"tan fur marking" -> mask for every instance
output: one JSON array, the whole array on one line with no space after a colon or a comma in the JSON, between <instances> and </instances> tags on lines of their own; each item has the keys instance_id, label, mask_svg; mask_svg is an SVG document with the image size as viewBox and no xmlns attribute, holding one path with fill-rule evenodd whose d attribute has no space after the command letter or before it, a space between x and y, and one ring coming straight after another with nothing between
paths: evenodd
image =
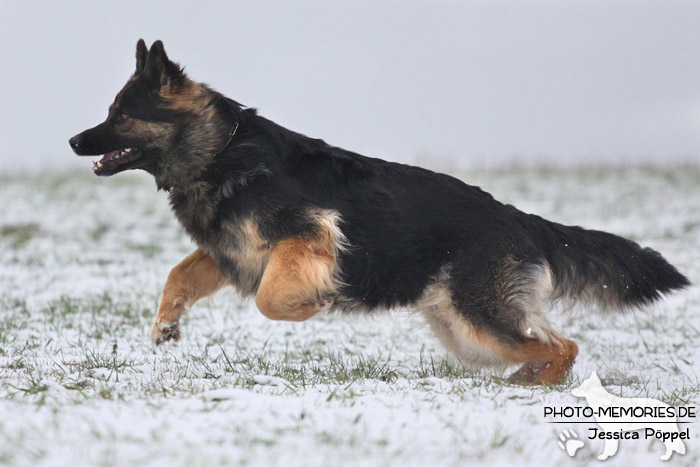
<instances>
[{"instance_id":1,"label":"tan fur marking","mask_svg":"<svg viewBox=\"0 0 700 467\"><path fill-rule=\"evenodd\" d=\"M578 347L576 343L567 339L560 338L559 346L534 340L513 349L508 349L504 356L512 362L526 362L523 366L509 377L508 382L525 385L549 385L561 383L572 366L578 353Z\"/></svg>"},{"instance_id":2,"label":"tan fur marking","mask_svg":"<svg viewBox=\"0 0 700 467\"><path fill-rule=\"evenodd\" d=\"M335 260L327 249L323 248L319 242L300 239L288 239L278 243L273 250L256 296L256 303L261 312L267 317L274 320L302 321L310 318L323 309L320 303L322 297L334 292L333 273Z\"/></svg>"},{"instance_id":3,"label":"tan fur marking","mask_svg":"<svg viewBox=\"0 0 700 467\"><path fill-rule=\"evenodd\" d=\"M337 258L338 251L342 248L342 234L337 226L337 216L330 213L316 217L320 228L317 236L310 238L292 238L281 241L273 248L256 296L256 304L263 315L274 320L302 321L310 318L327 307L329 298L337 292L338 283L337 276L338 269Z\"/></svg>"},{"instance_id":4,"label":"tan fur marking","mask_svg":"<svg viewBox=\"0 0 700 467\"><path fill-rule=\"evenodd\" d=\"M248 219L242 222L238 228L239 231L234 233L238 241L236 248L231 250L231 255L236 262L242 275L240 278L241 283L236 285L237 289L244 295L250 295L254 293L253 286L262 275L268 262L272 248L262 237L254 220Z\"/></svg>"},{"instance_id":5,"label":"tan fur marking","mask_svg":"<svg viewBox=\"0 0 700 467\"><path fill-rule=\"evenodd\" d=\"M446 348L466 364L479 367L496 365L504 363L500 350L502 344L493 336L479 329L460 316L454 307L449 290L438 281L427 288L417 305L418 309L422 311L431 328Z\"/></svg>"},{"instance_id":6,"label":"tan fur marking","mask_svg":"<svg viewBox=\"0 0 700 467\"><path fill-rule=\"evenodd\" d=\"M166 101L169 108L176 111L193 113L197 116L197 123L188 129L187 134L192 140L197 142L196 150L203 157L214 154L226 141L226 137L231 129L228 124L222 124L217 105L212 105L218 94L214 92L205 85L184 77L181 83L173 88L169 86L161 87L160 94Z\"/></svg>"},{"instance_id":7,"label":"tan fur marking","mask_svg":"<svg viewBox=\"0 0 700 467\"><path fill-rule=\"evenodd\" d=\"M176 110L194 112L201 112L208 108L214 94L203 85L188 78L184 78L182 84L178 86L174 91L169 88L161 89L161 96L167 100L170 108Z\"/></svg>"},{"instance_id":8,"label":"tan fur marking","mask_svg":"<svg viewBox=\"0 0 700 467\"><path fill-rule=\"evenodd\" d=\"M197 249L171 270L163 290L161 301L154 325L152 336L155 340L159 336L163 329L176 324L179 320L196 301L212 294L228 283L213 259L201 250Z\"/></svg>"},{"instance_id":9,"label":"tan fur marking","mask_svg":"<svg viewBox=\"0 0 700 467\"><path fill-rule=\"evenodd\" d=\"M547 385L561 383L572 366L578 353L578 347L573 341L562 338L547 326L543 337L536 335L524 344L514 345L502 341L489 332L474 325L459 314L453 305L449 290L442 285L444 278L428 286L418 304L418 309L422 311L432 329L447 349L465 363L479 366L526 362L523 366L510 377L509 381L516 384L531 385Z\"/></svg>"}]
</instances>

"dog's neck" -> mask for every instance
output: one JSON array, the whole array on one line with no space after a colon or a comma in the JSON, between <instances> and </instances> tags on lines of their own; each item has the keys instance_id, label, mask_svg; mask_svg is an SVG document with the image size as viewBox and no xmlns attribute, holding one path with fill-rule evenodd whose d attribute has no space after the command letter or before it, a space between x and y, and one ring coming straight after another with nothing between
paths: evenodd
<instances>
[{"instance_id":1,"label":"dog's neck","mask_svg":"<svg viewBox=\"0 0 700 467\"><path fill-rule=\"evenodd\" d=\"M167 160L163 161L162 165L153 172L158 188L169 192L173 190L188 191L193 184L202 181L202 176L212 164L235 140L241 124L239 120L240 109L237 103L226 98L213 91L209 91L216 96L209 99L209 105L198 110L195 117L190 120L183 128L179 137L173 146L170 153L164 156Z\"/></svg>"},{"instance_id":2,"label":"dog's neck","mask_svg":"<svg viewBox=\"0 0 700 467\"><path fill-rule=\"evenodd\" d=\"M239 122L235 121L232 126L232 128L227 139L224 143L216 152L213 157L214 158L218 157L222 152L226 149L233 139L239 127Z\"/></svg>"}]
</instances>

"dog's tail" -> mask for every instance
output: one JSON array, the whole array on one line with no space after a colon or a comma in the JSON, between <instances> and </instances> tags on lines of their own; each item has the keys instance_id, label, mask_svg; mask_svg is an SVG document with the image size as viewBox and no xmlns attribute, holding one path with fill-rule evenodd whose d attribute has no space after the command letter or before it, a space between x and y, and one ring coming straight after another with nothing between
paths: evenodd
<instances>
[{"instance_id":1,"label":"dog's tail","mask_svg":"<svg viewBox=\"0 0 700 467\"><path fill-rule=\"evenodd\" d=\"M570 299L574 301L593 301L605 309L621 309L637 307L654 303L663 295L690 285L690 281L656 251L649 248L644 248L632 241L606 232L566 226L537 218L543 250L551 269L554 289L553 299Z\"/></svg>"}]
</instances>

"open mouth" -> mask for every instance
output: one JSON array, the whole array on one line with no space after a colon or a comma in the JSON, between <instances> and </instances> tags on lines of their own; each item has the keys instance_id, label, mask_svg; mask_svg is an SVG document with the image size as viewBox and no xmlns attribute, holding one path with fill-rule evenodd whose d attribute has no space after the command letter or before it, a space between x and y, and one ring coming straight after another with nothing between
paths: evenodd
<instances>
[{"instance_id":1,"label":"open mouth","mask_svg":"<svg viewBox=\"0 0 700 467\"><path fill-rule=\"evenodd\" d=\"M142 155L142 150L135 148L126 148L120 150L114 151L104 154L101 160L93 163L93 172L98 175L111 175L126 169L133 168L139 164L134 164Z\"/></svg>"}]
</instances>

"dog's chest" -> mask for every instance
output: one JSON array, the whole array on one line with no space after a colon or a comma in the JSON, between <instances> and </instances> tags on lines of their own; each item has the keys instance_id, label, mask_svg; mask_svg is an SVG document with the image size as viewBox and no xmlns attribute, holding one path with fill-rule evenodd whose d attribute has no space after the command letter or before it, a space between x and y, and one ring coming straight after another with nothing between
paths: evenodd
<instances>
[{"instance_id":1,"label":"dog's chest","mask_svg":"<svg viewBox=\"0 0 700 467\"><path fill-rule=\"evenodd\" d=\"M210 244L214 239L217 233L217 218L219 214L219 198L209 185L202 183L193 183L185 188L170 191L169 199L172 209L178 220L185 230L200 247Z\"/></svg>"},{"instance_id":2,"label":"dog's chest","mask_svg":"<svg viewBox=\"0 0 700 467\"><path fill-rule=\"evenodd\" d=\"M255 295L268 262L272 248L271 244L261 237L256 224L251 218L238 222L228 222L223 225L215 243L207 246L210 253L215 259L222 272L232 283L242 295Z\"/></svg>"},{"instance_id":3,"label":"dog's chest","mask_svg":"<svg viewBox=\"0 0 700 467\"><path fill-rule=\"evenodd\" d=\"M262 237L252 215L232 217L222 217L217 200L203 187L194 186L186 192L171 193L170 199L172 207L180 223L198 246L214 258L222 272L243 295L255 294L268 261L272 245Z\"/></svg>"}]
</instances>

